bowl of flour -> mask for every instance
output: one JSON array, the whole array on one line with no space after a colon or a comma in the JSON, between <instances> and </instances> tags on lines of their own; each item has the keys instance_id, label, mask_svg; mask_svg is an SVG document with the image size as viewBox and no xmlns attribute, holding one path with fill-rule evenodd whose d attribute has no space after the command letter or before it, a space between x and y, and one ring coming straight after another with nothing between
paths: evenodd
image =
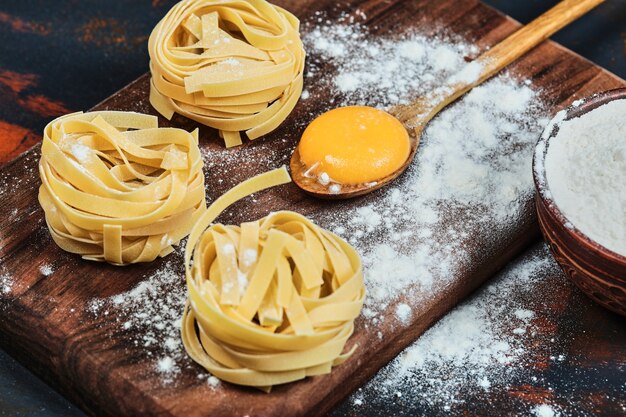
<instances>
[{"instance_id":1,"label":"bowl of flour","mask_svg":"<svg viewBox=\"0 0 626 417\"><path fill-rule=\"evenodd\" d=\"M549 124L538 142L534 155L533 168L536 190L536 205L541 230L555 258L572 281L590 297L602 305L622 315L626 315L626 89L617 89L598 94L587 99L575 101L570 107L559 112Z\"/></svg>"}]
</instances>

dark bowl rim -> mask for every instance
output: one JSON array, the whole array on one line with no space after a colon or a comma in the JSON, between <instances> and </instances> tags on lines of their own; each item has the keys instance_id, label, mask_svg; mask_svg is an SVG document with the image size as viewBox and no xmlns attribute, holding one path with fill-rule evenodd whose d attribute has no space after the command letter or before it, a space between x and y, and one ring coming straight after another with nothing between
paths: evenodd
<instances>
[{"instance_id":1,"label":"dark bowl rim","mask_svg":"<svg viewBox=\"0 0 626 417\"><path fill-rule=\"evenodd\" d=\"M553 119L549 122L536 145L532 161L533 176L537 197L543 202L547 211L558 220L561 226L576 237L579 242L583 242L590 249L614 260L614 262L622 264L626 267L626 256L605 247L589 237L581 231L563 215L552 198L546 179L545 166L545 160L550 144L550 140L556 136L559 130L559 122L579 117L603 105L616 100L626 100L626 88L618 88L597 93L586 98L574 101L570 106L557 113ZM565 225L570 224L571 228Z\"/></svg>"}]
</instances>

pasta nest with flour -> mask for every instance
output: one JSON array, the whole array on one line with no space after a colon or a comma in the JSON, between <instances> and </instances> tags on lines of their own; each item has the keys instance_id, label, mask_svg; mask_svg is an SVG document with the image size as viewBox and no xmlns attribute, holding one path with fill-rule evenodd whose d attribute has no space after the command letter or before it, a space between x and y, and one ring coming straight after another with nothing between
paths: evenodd
<instances>
[{"instance_id":1,"label":"pasta nest with flour","mask_svg":"<svg viewBox=\"0 0 626 417\"><path fill-rule=\"evenodd\" d=\"M197 130L193 133L173 128L158 128L157 117L132 112L103 111L87 113L77 113L61 117L48 124L44 131L39 170L42 184L39 190L39 201L44 211L47 224L54 241L64 250L81 255L85 259L120 264L151 261L172 251L172 247L188 234L194 223L206 209L203 164L198 146Z\"/></svg>"},{"instance_id":2,"label":"pasta nest with flour","mask_svg":"<svg viewBox=\"0 0 626 417\"><path fill-rule=\"evenodd\" d=\"M264 0L238 0L228 1L206 0L183 0L172 8L153 30L149 39L150 68L151 72L150 102L159 113L168 119L178 113L205 125L219 129L227 147L242 144L240 132L244 130L249 139L255 139L276 129L286 118L294 108L302 91L305 54L299 34L299 20L289 12Z\"/></svg>"},{"instance_id":3,"label":"pasta nest with flour","mask_svg":"<svg viewBox=\"0 0 626 417\"><path fill-rule=\"evenodd\" d=\"M277 212L257 221L244 223L240 226L209 225L212 220L231 203L251 193L290 180L283 168L263 174L238 185L210 206L191 232L185 255L186 273L189 298L183 315L182 336L185 348L194 360L218 378L229 382L268 390L272 386L302 379L309 376L329 373L334 366L342 363L355 351L356 345L344 353L344 347L354 328L354 321L360 313L365 295L365 290L360 257L353 247L337 236L317 226L300 214L287 211Z\"/></svg>"}]
</instances>

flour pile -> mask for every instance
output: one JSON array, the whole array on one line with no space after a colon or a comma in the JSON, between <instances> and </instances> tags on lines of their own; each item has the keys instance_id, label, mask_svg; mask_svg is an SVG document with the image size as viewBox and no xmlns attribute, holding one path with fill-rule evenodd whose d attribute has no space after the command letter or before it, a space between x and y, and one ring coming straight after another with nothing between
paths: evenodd
<instances>
[{"instance_id":1,"label":"flour pile","mask_svg":"<svg viewBox=\"0 0 626 417\"><path fill-rule=\"evenodd\" d=\"M582 232L605 247L626 256L626 139L626 98L603 105L580 117L559 123L559 130L556 136L551 140L545 160L545 173L547 182L554 201L566 218Z\"/></svg>"}]
</instances>

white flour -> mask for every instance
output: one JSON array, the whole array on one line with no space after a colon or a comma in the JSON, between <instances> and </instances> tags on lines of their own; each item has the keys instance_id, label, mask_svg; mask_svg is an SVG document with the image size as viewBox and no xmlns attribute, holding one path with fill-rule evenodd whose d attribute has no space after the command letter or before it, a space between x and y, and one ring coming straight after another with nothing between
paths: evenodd
<instances>
[{"instance_id":1,"label":"white flour","mask_svg":"<svg viewBox=\"0 0 626 417\"><path fill-rule=\"evenodd\" d=\"M373 379L351 397L350 403L365 407L371 405L374 410L400 396L406 398L411 410L420 409L424 415L441 415L441 411L455 409L457 414L466 409L463 400L528 381L539 383L532 370L538 351L556 363L566 360L565 349L552 339L552 334L542 332L543 321L534 322L545 305L535 296L539 292L570 285L563 276L545 246L536 246L531 252L514 262L509 267L486 284L476 294L449 313L377 374ZM519 410L519 414L543 416L556 416L559 405L542 404L530 410ZM514 331L522 328L524 332ZM495 416L499 410L493 410Z\"/></svg>"},{"instance_id":2,"label":"white flour","mask_svg":"<svg viewBox=\"0 0 626 417\"><path fill-rule=\"evenodd\" d=\"M551 139L545 162L546 178L553 200L565 217L584 234L605 247L626 256L626 99L606 104L580 117L560 123L557 135Z\"/></svg>"},{"instance_id":3,"label":"white flour","mask_svg":"<svg viewBox=\"0 0 626 417\"><path fill-rule=\"evenodd\" d=\"M149 275L134 289L107 299L94 299L89 308L94 315L108 315L112 308L116 310L115 318L121 329L132 341L134 345L144 351L149 358L155 362L154 369L163 375L164 382L172 382L176 374L180 373L182 364L189 364L180 336L181 317L186 297L186 290L184 284L184 273L182 269L182 244L177 249L160 269Z\"/></svg>"},{"instance_id":4,"label":"white flour","mask_svg":"<svg viewBox=\"0 0 626 417\"><path fill-rule=\"evenodd\" d=\"M553 408L549 405L545 404L541 404L534 407L532 411L536 417L557 417L559 414L555 412Z\"/></svg>"},{"instance_id":5,"label":"white flour","mask_svg":"<svg viewBox=\"0 0 626 417\"><path fill-rule=\"evenodd\" d=\"M405 103L416 97L416 92L423 93L438 89L454 81L476 77L480 68L476 65L467 65L464 60L464 56L475 56L479 50L476 46L444 38L428 37L419 33L411 33L399 34L397 38L379 38L370 36L367 29L354 22L347 24L320 24L321 18L316 24L305 24L307 32L302 36L308 55L306 76L312 83L326 85L341 94L333 100L335 106L360 104L381 107ZM324 89L312 88L309 84L306 91L307 98L317 92L322 93ZM329 66L335 68L336 72L327 70Z\"/></svg>"},{"instance_id":6,"label":"white flour","mask_svg":"<svg viewBox=\"0 0 626 417\"><path fill-rule=\"evenodd\" d=\"M0 296L4 295L8 295L11 294L13 285L13 280L12 276L7 273L4 273L0 274Z\"/></svg>"},{"instance_id":7,"label":"white flour","mask_svg":"<svg viewBox=\"0 0 626 417\"><path fill-rule=\"evenodd\" d=\"M43 264L45 265L40 266L39 270L42 275L44 276L48 276L54 273L54 270L52 266L47 264Z\"/></svg>"}]
</instances>

